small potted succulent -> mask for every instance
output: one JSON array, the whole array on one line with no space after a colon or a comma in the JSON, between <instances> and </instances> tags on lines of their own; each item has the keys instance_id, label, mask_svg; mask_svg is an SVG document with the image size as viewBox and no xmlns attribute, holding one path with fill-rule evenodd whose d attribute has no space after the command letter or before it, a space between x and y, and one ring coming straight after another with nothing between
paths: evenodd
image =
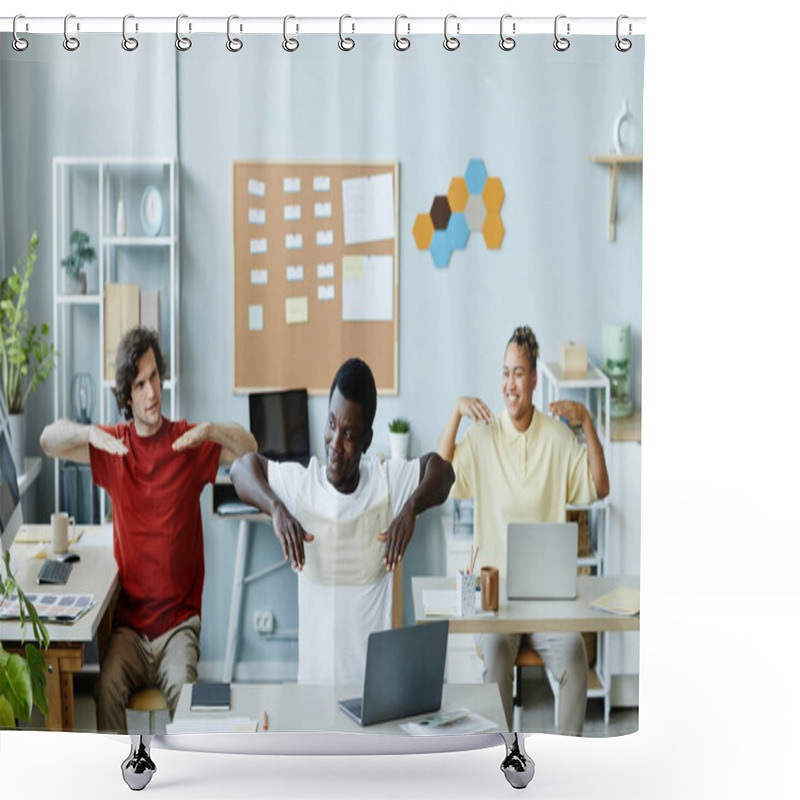
<instances>
[{"instance_id":1,"label":"small potted succulent","mask_svg":"<svg viewBox=\"0 0 800 800\"><path fill-rule=\"evenodd\" d=\"M395 418L389 424L389 433L391 456L392 459L403 460L407 459L408 449L408 443L410 428L410 424L408 420L403 418Z\"/></svg>"},{"instance_id":2,"label":"small potted succulent","mask_svg":"<svg viewBox=\"0 0 800 800\"><path fill-rule=\"evenodd\" d=\"M70 253L62 259L61 265L65 270L68 280L68 294L86 294L86 276L83 270L85 264L93 263L96 257L95 251L89 244L89 235L82 231L75 229L70 236Z\"/></svg>"}]
</instances>

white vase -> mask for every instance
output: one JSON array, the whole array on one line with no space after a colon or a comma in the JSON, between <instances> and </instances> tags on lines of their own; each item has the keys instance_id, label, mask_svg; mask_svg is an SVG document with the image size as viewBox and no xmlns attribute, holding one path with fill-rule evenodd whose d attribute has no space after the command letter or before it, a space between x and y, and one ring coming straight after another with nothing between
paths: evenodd
<instances>
[{"instance_id":1,"label":"white vase","mask_svg":"<svg viewBox=\"0 0 800 800\"><path fill-rule=\"evenodd\" d=\"M389 434L391 457L394 460L403 460L407 459L409 434L408 432L401 433L391 432Z\"/></svg>"},{"instance_id":2,"label":"white vase","mask_svg":"<svg viewBox=\"0 0 800 800\"><path fill-rule=\"evenodd\" d=\"M9 430L11 437L11 453L16 469L18 478L24 471L24 460L26 447L25 436L25 418L24 413L9 413Z\"/></svg>"},{"instance_id":3,"label":"white vase","mask_svg":"<svg viewBox=\"0 0 800 800\"><path fill-rule=\"evenodd\" d=\"M117 237L122 237L126 236L126 218L125 207L123 199L120 197L117 205L115 231Z\"/></svg>"}]
</instances>

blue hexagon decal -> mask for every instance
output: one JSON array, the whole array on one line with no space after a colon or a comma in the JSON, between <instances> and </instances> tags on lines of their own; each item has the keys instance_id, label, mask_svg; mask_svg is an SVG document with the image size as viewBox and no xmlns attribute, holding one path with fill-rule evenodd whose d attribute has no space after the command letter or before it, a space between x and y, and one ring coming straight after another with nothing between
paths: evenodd
<instances>
[{"instance_id":1,"label":"blue hexagon decal","mask_svg":"<svg viewBox=\"0 0 800 800\"><path fill-rule=\"evenodd\" d=\"M471 159L468 164L464 177L470 194L482 194L487 177L487 172L484 163L482 159Z\"/></svg>"},{"instance_id":2,"label":"blue hexagon decal","mask_svg":"<svg viewBox=\"0 0 800 800\"><path fill-rule=\"evenodd\" d=\"M465 249L470 233L468 224L464 213L456 212L451 215L447 228L447 234L453 249Z\"/></svg>"},{"instance_id":3,"label":"blue hexagon decal","mask_svg":"<svg viewBox=\"0 0 800 800\"><path fill-rule=\"evenodd\" d=\"M436 267L447 267L452 253L452 246L448 234L446 230L435 230L430 247L430 252Z\"/></svg>"}]
</instances>

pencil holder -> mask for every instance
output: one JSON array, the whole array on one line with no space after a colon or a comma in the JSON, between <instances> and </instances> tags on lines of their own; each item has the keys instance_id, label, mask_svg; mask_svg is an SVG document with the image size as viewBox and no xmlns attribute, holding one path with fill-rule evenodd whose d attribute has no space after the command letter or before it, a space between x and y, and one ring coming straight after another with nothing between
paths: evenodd
<instances>
[{"instance_id":1,"label":"pencil holder","mask_svg":"<svg viewBox=\"0 0 800 800\"><path fill-rule=\"evenodd\" d=\"M474 616L476 608L475 598L476 590L476 577L474 573L467 573L459 571L456 577L456 615L462 617Z\"/></svg>"}]
</instances>

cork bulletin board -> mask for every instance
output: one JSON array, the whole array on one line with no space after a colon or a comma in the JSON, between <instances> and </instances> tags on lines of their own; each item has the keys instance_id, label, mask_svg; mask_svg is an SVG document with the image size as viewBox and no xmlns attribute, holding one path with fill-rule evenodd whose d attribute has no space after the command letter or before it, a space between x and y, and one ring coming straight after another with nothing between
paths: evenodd
<instances>
[{"instance_id":1,"label":"cork bulletin board","mask_svg":"<svg viewBox=\"0 0 800 800\"><path fill-rule=\"evenodd\" d=\"M380 394L398 393L398 163L281 163L258 161L234 162L234 392L239 393L305 387L310 393L327 395L334 373L346 358L358 356L370 364Z\"/></svg>"}]
</instances>

